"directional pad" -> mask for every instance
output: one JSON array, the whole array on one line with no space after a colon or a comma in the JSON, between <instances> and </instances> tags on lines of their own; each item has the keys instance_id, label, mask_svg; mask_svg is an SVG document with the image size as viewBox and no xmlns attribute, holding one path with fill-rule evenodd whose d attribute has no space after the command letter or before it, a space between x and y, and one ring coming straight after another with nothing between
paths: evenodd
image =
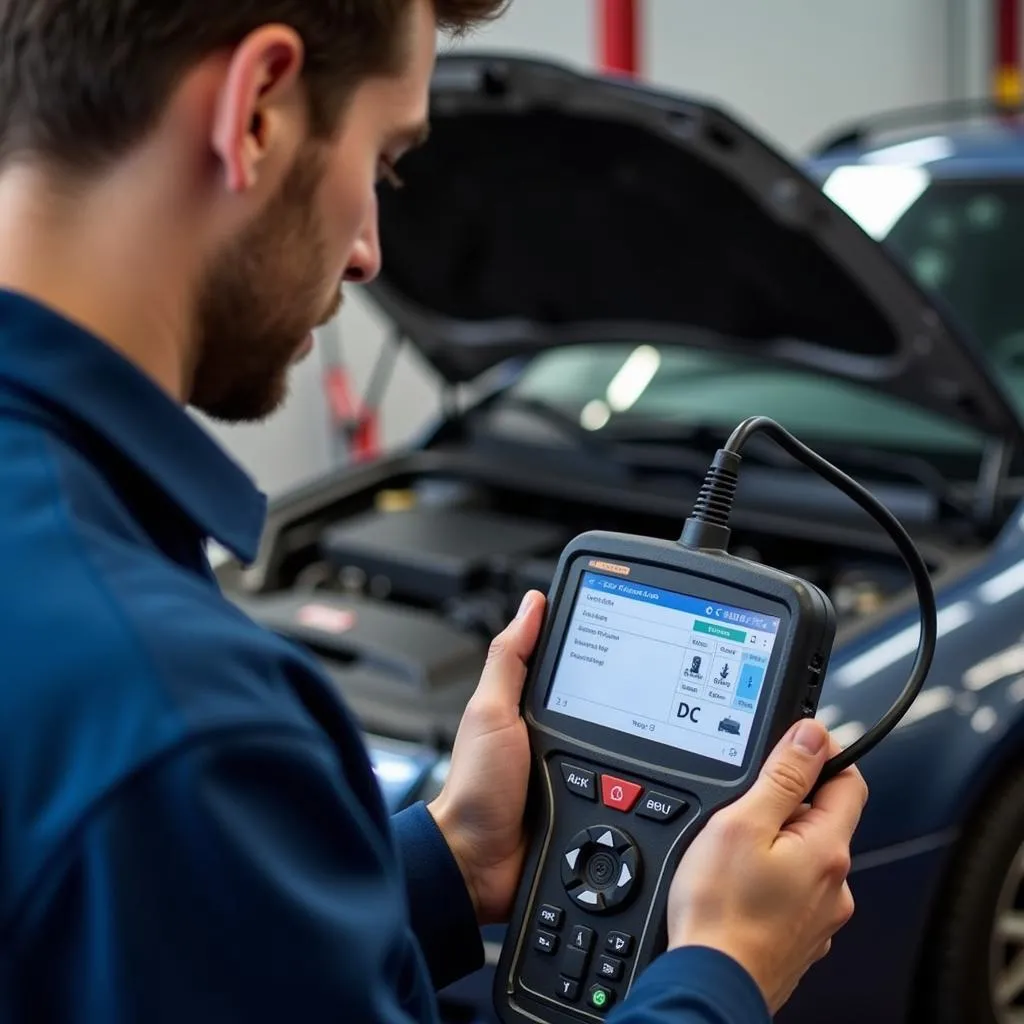
<instances>
[{"instance_id":1,"label":"directional pad","mask_svg":"<svg viewBox=\"0 0 1024 1024\"><path fill-rule=\"evenodd\" d=\"M578 906L592 913L608 912L624 905L636 889L641 866L639 852L633 840L623 831L609 826L599 825L577 833L563 855L561 862L562 880L568 895Z\"/></svg>"}]
</instances>

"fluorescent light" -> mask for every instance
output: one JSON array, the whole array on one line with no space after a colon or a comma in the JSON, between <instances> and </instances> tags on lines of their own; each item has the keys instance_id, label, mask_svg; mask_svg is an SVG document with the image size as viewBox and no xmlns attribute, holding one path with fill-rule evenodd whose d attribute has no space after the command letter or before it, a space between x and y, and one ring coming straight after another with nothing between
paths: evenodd
<instances>
[{"instance_id":1,"label":"fluorescent light","mask_svg":"<svg viewBox=\"0 0 1024 1024\"><path fill-rule=\"evenodd\" d=\"M999 602L1024 589L1024 561L1020 561L979 586L978 595L983 602L990 604Z\"/></svg>"},{"instance_id":2,"label":"fluorescent light","mask_svg":"<svg viewBox=\"0 0 1024 1024\"><path fill-rule=\"evenodd\" d=\"M971 724L976 732L983 733L992 729L998 723L998 715L994 708L987 706L983 706L976 711L971 719Z\"/></svg>"},{"instance_id":3,"label":"fluorescent light","mask_svg":"<svg viewBox=\"0 0 1024 1024\"><path fill-rule=\"evenodd\" d=\"M976 664L964 674L963 685L968 691L977 692L1011 676L1024 672L1024 644L1018 643Z\"/></svg>"},{"instance_id":4,"label":"fluorescent light","mask_svg":"<svg viewBox=\"0 0 1024 1024\"><path fill-rule=\"evenodd\" d=\"M815 717L820 722L828 729L838 722L841 716L840 709L835 705L829 705L827 706L818 708Z\"/></svg>"},{"instance_id":5,"label":"fluorescent light","mask_svg":"<svg viewBox=\"0 0 1024 1024\"><path fill-rule=\"evenodd\" d=\"M921 167L880 165L876 166L848 165L835 169L828 177L823 186L824 193L876 240L884 239L896 224L930 184L930 175Z\"/></svg>"},{"instance_id":6,"label":"fluorescent light","mask_svg":"<svg viewBox=\"0 0 1024 1024\"><path fill-rule=\"evenodd\" d=\"M952 687L942 686L923 691L914 702L894 729L904 728L927 717L950 708L954 704L955 696Z\"/></svg>"},{"instance_id":7,"label":"fluorescent light","mask_svg":"<svg viewBox=\"0 0 1024 1024\"><path fill-rule=\"evenodd\" d=\"M449 756L440 760L433 769L430 776L432 784L438 787L443 786L447 779L451 765L451 760Z\"/></svg>"},{"instance_id":8,"label":"fluorescent light","mask_svg":"<svg viewBox=\"0 0 1024 1024\"><path fill-rule=\"evenodd\" d=\"M660 352L652 346L644 345L638 347L631 353L610 383L607 390L607 402L610 409L616 412L622 412L631 408L644 392L659 369L661 362Z\"/></svg>"},{"instance_id":9,"label":"fluorescent light","mask_svg":"<svg viewBox=\"0 0 1024 1024\"><path fill-rule=\"evenodd\" d=\"M593 431L602 429L609 421L611 417L611 411L606 403L598 398L587 403L581 412L580 423L585 429Z\"/></svg>"},{"instance_id":10,"label":"fluorescent light","mask_svg":"<svg viewBox=\"0 0 1024 1024\"><path fill-rule=\"evenodd\" d=\"M373 758L373 769L377 777L383 782L389 784L408 784L418 775L419 768L412 762L406 759L389 757L385 755L376 754Z\"/></svg>"},{"instance_id":11,"label":"fluorescent light","mask_svg":"<svg viewBox=\"0 0 1024 1024\"><path fill-rule=\"evenodd\" d=\"M916 650L920 635L920 625L916 624L905 629L843 665L828 677L841 687L851 687L874 675L912 653ZM948 606L939 612L937 618L937 633L940 638L974 619L974 611L970 602L962 601Z\"/></svg>"},{"instance_id":12,"label":"fluorescent light","mask_svg":"<svg viewBox=\"0 0 1024 1024\"><path fill-rule=\"evenodd\" d=\"M955 151L952 141L946 136L931 136L881 148L865 154L861 158L863 163L876 165L901 166L911 166L918 167L951 157Z\"/></svg>"},{"instance_id":13,"label":"fluorescent light","mask_svg":"<svg viewBox=\"0 0 1024 1024\"><path fill-rule=\"evenodd\" d=\"M866 727L863 723L857 722L849 722L830 730L830 735L841 748L845 749L866 733Z\"/></svg>"}]
</instances>

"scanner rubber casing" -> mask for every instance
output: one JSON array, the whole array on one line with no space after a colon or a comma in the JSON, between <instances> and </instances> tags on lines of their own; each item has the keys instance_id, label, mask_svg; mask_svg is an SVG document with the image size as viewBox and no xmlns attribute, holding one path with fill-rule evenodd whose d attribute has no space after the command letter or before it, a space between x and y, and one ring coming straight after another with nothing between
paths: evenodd
<instances>
[{"instance_id":1,"label":"scanner rubber casing","mask_svg":"<svg viewBox=\"0 0 1024 1024\"><path fill-rule=\"evenodd\" d=\"M670 884L682 854L711 814L741 796L751 786L771 749L796 720L815 715L835 636L835 612L829 599L819 588L795 576L721 552L693 550L671 541L594 530L576 537L563 551L548 594L547 615L529 668L521 705L530 738L532 761L527 816L530 844L493 984L496 1010L502 1022L549 1022L553 1024L601 1020L626 997L633 982L666 947L665 911ZM544 708L583 571L602 573L776 616L781 620L743 762L734 766L578 720ZM641 858L633 896L627 905L599 915L573 904L563 885L561 861L572 836L592 826L632 837ZM664 794L687 805L671 822L654 822L604 806L601 792L602 773L642 785L644 793ZM578 996L570 1003L556 993L564 981L558 968L578 924L593 932L587 975L578 982ZM612 932L628 934L634 941L619 981L605 981L595 971ZM595 799L582 799L565 786L562 765L566 763L595 774ZM554 933L537 922L541 907L563 909L565 918ZM588 993L596 983L611 991L610 1001L599 1011L588 1005ZM540 929L555 935L559 948L551 955L533 947Z\"/></svg>"}]
</instances>

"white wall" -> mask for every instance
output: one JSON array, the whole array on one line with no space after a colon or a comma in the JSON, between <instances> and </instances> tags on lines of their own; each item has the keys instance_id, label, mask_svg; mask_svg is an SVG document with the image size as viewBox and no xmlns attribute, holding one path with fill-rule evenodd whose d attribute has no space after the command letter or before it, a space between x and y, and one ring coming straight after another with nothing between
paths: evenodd
<instances>
[{"instance_id":1,"label":"white wall","mask_svg":"<svg viewBox=\"0 0 1024 1024\"><path fill-rule=\"evenodd\" d=\"M787 150L798 152L835 123L884 108L944 99L951 93L976 95L985 89L985 63L988 49L986 0L727 0L645 0L644 75L655 84L708 95L756 125L763 134ZM297 371L287 407L266 426L214 429L272 494L326 470L331 464L327 413L317 376L319 364L315 357ZM597 45L594 20L595 0L514 0L507 17L458 45L547 55L578 65L591 66ZM410 439L437 410L436 386L414 356L401 359L384 407L383 436L389 447ZM323 334L340 330L356 383L364 386L382 338L382 326L354 288L339 321Z\"/></svg>"},{"instance_id":2,"label":"white wall","mask_svg":"<svg viewBox=\"0 0 1024 1024\"><path fill-rule=\"evenodd\" d=\"M828 126L896 104L920 103L942 98L946 89L944 5L940 0L819 0L818 4L803 0L729 0L728 4L702 0L647 0L653 30L647 37L650 79L682 91L694 91L720 98L788 150L801 150Z\"/></svg>"}]
</instances>

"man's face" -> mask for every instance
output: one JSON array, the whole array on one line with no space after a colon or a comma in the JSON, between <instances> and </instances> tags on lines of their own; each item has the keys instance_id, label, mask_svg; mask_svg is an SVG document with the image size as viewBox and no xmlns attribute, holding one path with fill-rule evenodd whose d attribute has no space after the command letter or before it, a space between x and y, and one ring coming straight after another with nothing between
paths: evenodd
<instances>
[{"instance_id":1,"label":"man's face","mask_svg":"<svg viewBox=\"0 0 1024 1024\"><path fill-rule=\"evenodd\" d=\"M432 3L419 0L413 5L406 64L398 76L369 80L358 87L347 106L340 134L332 140L307 139L278 192L244 231L219 252L204 276L197 303L198 356L189 403L212 417L229 423L265 419L285 400L289 368L310 350L312 330L333 318L340 306L342 281L369 282L379 271L376 188L382 169L386 170L425 132L430 80L435 60L435 27Z\"/></svg>"}]
</instances>

